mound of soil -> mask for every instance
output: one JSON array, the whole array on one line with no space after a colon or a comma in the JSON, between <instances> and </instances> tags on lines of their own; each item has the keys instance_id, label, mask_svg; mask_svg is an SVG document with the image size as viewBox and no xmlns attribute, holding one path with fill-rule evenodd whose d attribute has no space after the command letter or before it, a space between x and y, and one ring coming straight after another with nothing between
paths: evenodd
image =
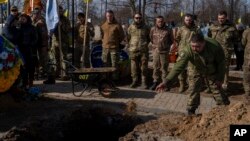
<instances>
[{"instance_id":1,"label":"mound of soil","mask_svg":"<svg viewBox=\"0 0 250 141\"><path fill-rule=\"evenodd\" d=\"M126 135L126 136L119 139L121 141L135 141L139 140L148 141L176 140L186 140L190 141L207 140L218 140L225 141L229 140L229 128L231 124L250 124L250 106L245 104L241 102L234 103L229 106L221 106L213 109L209 112L205 114L201 115L193 116L188 116L177 114L169 114L161 116L159 119L150 121L144 124L138 126L131 132Z\"/></svg>"}]
</instances>

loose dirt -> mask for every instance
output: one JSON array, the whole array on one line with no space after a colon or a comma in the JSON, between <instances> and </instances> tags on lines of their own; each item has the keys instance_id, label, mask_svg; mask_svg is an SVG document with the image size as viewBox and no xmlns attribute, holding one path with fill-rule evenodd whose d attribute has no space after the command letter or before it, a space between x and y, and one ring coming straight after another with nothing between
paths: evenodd
<instances>
[{"instance_id":1,"label":"loose dirt","mask_svg":"<svg viewBox=\"0 0 250 141\"><path fill-rule=\"evenodd\" d=\"M134 141L204 141L210 140L213 141L229 141L229 128L231 124L250 124L250 106L244 103L243 90L241 79L237 78L232 79L229 91L230 98L233 102L228 106L220 106L213 109L209 112L201 115L189 116L178 113L169 113L162 115L153 115L155 114L146 115L139 113L135 110L137 105L132 101L126 104L118 103L112 103L97 101L61 99L56 99L49 97L42 97L36 101L31 101L27 102L23 101L19 102L15 102L8 94L0 95L0 132L2 137L0 141L60 141L83 140ZM175 92L179 89L175 87L170 91ZM202 95L207 96L203 92Z\"/></svg>"}]
</instances>

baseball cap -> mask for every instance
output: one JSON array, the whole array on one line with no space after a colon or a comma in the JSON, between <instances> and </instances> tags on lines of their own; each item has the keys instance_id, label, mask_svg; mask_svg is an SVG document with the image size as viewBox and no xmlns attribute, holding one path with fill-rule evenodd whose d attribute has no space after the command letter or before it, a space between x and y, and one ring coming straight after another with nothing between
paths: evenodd
<instances>
[{"instance_id":1,"label":"baseball cap","mask_svg":"<svg viewBox=\"0 0 250 141\"><path fill-rule=\"evenodd\" d=\"M9 10L14 11L18 10L17 6L11 6L11 9Z\"/></svg>"}]
</instances>

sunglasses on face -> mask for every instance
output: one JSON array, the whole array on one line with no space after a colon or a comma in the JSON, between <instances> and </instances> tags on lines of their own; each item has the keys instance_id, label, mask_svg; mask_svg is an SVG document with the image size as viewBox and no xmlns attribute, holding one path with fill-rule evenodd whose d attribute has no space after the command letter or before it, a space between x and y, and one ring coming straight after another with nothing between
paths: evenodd
<instances>
[{"instance_id":1,"label":"sunglasses on face","mask_svg":"<svg viewBox=\"0 0 250 141\"><path fill-rule=\"evenodd\" d=\"M11 12L17 12L17 10L11 10Z\"/></svg>"},{"instance_id":2,"label":"sunglasses on face","mask_svg":"<svg viewBox=\"0 0 250 141\"><path fill-rule=\"evenodd\" d=\"M141 19L141 17L135 17L135 19Z\"/></svg>"}]
</instances>

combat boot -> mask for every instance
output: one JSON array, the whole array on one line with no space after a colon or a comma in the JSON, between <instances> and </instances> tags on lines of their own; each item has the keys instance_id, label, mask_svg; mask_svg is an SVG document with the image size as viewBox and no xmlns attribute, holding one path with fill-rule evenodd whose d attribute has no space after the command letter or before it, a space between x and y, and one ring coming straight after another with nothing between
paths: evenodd
<instances>
[{"instance_id":1,"label":"combat boot","mask_svg":"<svg viewBox=\"0 0 250 141\"><path fill-rule=\"evenodd\" d=\"M196 108L191 107L193 108L187 108L187 115L190 116L195 115Z\"/></svg>"},{"instance_id":2,"label":"combat boot","mask_svg":"<svg viewBox=\"0 0 250 141\"><path fill-rule=\"evenodd\" d=\"M144 81L141 82L141 87L144 89L148 89L148 86L146 82Z\"/></svg>"},{"instance_id":3,"label":"combat boot","mask_svg":"<svg viewBox=\"0 0 250 141\"><path fill-rule=\"evenodd\" d=\"M189 116L195 115L195 110L187 110L188 117Z\"/></svg>"},{"instance_id":4,"label":"combat boot","mask_svg":"<svg viewBox=\"0 0 250 141\"><path fill-rule=\"evenodd\" d=\"M153 90L154 91L159 83L157 82L153 82L153 84L150 88L150 90Z\"/></svg>"},{"instance_id":5,"label":"combat boot","mask_svg":"<svg viewBox=\"0 0 250 141\"><path fill-rule=\"evenodd\" d=\"M180 93L183 93L185 90L185 83L182 81L179 82L180 84L178 92Z\"/></svg>"},{"instance_id":6,"label":"combat boot","mask_svg":"<svg viewBox=\"0 0 250 141\"><path fill-rule=\"evenodd\" d=\"M144 89L148 89L148 87L146 77L142 76L141 85L142 88Z\"/></svg>"},{"instance_id":7,"label":"combat boot","mask_svg":"<svg viewBox=\"0 0 250 141\"><path fill-rule=\"evenodd\" d=\"M210 88L206 88L204 92L208 94L211 94L212 92Z\"/></svg>"},{"instance_id":8,"label":"combat boot","mask_svg":"<svg viewBox=\"0 0 250 141\"><path fill-rule=\"evenodd\" d=\"M213 96L215 97L214 98L216 102L216 105L229 105L230 104L230 100L228 99L227 95L223 94L219 94L221 95L217 94Z\"/></svg>"},{"instance_id":9,"label":"combat boot","mask_svg":"<svg viewBox=\"0 0 250 141\"><path fill-rule=\"evenodd\" d=\"M137 80L132 80L134 81L130 84L130 88L135 88L138 84L137 85Z\"/></svg>"},{"instance_id":10,"label":"combat boot","mask_svg":"<svg viewBox=\"0 0 250 141\"><path fill-rule=\"evenodd\" d=\"M55 84L55 80L54 77L50 77L52 76L48 77L48 79L44 81L43 80L43 84Z\"/></svg>"}]
</instances>

